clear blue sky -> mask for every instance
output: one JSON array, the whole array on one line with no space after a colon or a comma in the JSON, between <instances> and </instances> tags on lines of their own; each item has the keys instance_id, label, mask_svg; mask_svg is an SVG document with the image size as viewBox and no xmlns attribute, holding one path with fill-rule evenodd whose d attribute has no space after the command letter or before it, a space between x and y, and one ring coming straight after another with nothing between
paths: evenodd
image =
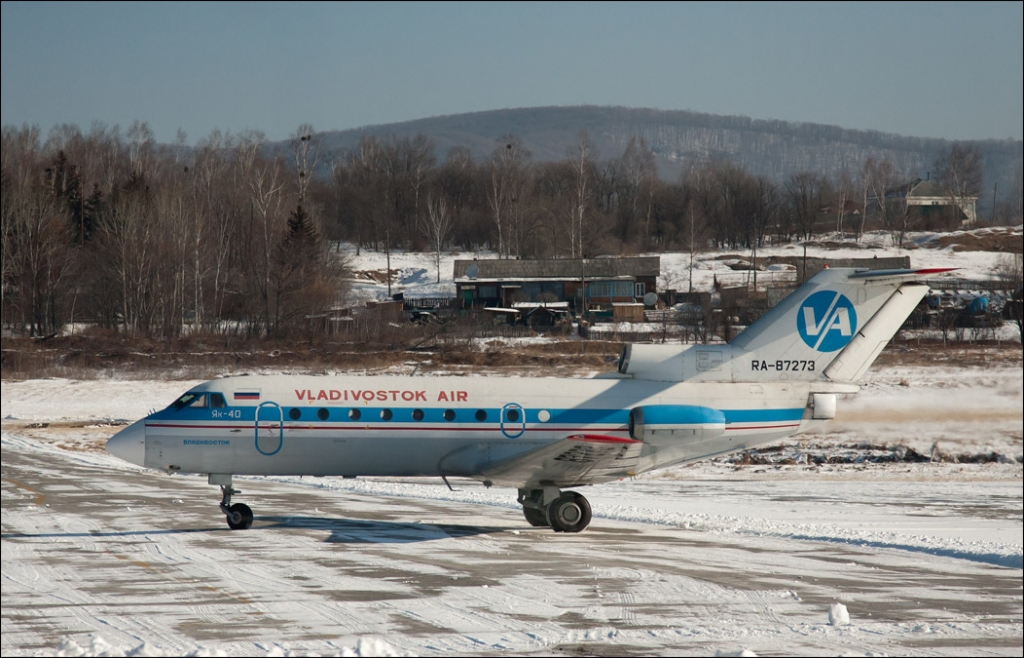
<instances>
[{"instance_id":1,"label":"clear blue sky","mask_svg":"<svg viewBox=\"0 0 1024 658\"><path fill-rule=\"evenodd\" d=\"M2 3L0 124L38 124L45 135L54 124L75 123L87 131L94 120L126 128L135 120L147 121L160 141L172 141L180 127L192 143L213 131L263 130L269 139L285 139L304 121L321 130L342 129L442 115L501 108L587 104L681 110L817 123L945 139L1021 139L1024 120L1024 3L627 3L348 4L314 3Z\"/></svg>"}]
</instances>

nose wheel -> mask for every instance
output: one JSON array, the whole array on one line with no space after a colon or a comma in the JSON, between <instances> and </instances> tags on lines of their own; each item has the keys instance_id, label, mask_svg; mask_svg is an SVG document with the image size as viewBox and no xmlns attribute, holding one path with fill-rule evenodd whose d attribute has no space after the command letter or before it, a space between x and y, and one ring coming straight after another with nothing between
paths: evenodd
<instances>
[{"instance_id":1,"label":"nose wheel","mask_svg":"<svg viewBox=\"0 0 1024 658\"><path fill-rule=\"evenodd\" d=\"M242 503L235 503L229 507L226 513L227 522L230 528L234 530L251 528L253 520L253 513L250 507Z\"/></svg>"},{"instance_id":2,"label":"nose wheel","mask_svg":"<svg viewBox=\"0 0 1024 658\"><path fill-rule=\"evenodd\" d=\"M231 503L231 498L233 494L240 494L241 491L233 488L230 480L230 476L227 476L227 484L220 483L222 494L222 500L220 504L220 509L225 515L228 526L233 530L247 529L251 527L253 520L253 513L251 509L248 505L241 503ZM212 484L213 477L210 477Z\"/></svg>"}]
</instances>

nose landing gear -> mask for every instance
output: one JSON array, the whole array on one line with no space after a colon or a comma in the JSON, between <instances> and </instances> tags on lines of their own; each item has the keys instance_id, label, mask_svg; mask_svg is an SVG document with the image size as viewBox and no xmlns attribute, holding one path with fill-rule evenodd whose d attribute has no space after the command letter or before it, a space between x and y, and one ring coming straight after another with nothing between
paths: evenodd
<instances>
[{"instance_id":1,"label":"nose landing gear","mask_svg":"<svg viewBox=\"0 0 1024 658\"><path fill-rule=\"evenodd\" d=\"M227 523L232 530L247 529L251 527L253 520L253 513L250 507L243 503L231 503L231 495L243 493L232 487L232 476L228 474L210 474L208 478L209 484L219 484L222 492L222 500L220 504L221 511L225 514Z\"/></svg>"}]
</instances>

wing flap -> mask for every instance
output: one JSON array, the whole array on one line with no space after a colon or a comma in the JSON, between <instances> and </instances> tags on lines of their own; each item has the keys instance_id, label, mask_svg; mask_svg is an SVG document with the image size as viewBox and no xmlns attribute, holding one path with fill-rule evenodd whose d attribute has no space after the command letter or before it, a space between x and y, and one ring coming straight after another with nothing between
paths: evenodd
<instances>
[{"instance_id":1,"label":"wing flap","mask_svg":"<svg viewBox=\"0 0 1024 658\"><path fill-rule=\"evenodd\" d=\"M532 451L492 465L482 471L481 475L498 484L523 488L545 485L563 487L599 483L633 475L643 450L643 441L605 435L583 434L574 435Z\"/></svg>"}]
</instances>

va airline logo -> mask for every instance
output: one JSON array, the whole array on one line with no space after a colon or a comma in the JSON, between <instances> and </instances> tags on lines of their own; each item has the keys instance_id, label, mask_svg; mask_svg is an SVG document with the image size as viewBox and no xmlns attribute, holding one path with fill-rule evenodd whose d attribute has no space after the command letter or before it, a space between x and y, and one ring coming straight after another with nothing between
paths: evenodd
<instances>
[{"instance_id":1,"label":"va airline logo","mask_svg":"<svg viewBox=\"0 0 1024 658\"><path fill-rule=\"evenodd\" d=\"M857 318L854 306L846 296L834 291L819 291L806 298L798 311L797 320L797 329L804 342L810 347L821 352L832 352L840 349L849 343L857 329Z\"/></svg>"}]
</instances>

